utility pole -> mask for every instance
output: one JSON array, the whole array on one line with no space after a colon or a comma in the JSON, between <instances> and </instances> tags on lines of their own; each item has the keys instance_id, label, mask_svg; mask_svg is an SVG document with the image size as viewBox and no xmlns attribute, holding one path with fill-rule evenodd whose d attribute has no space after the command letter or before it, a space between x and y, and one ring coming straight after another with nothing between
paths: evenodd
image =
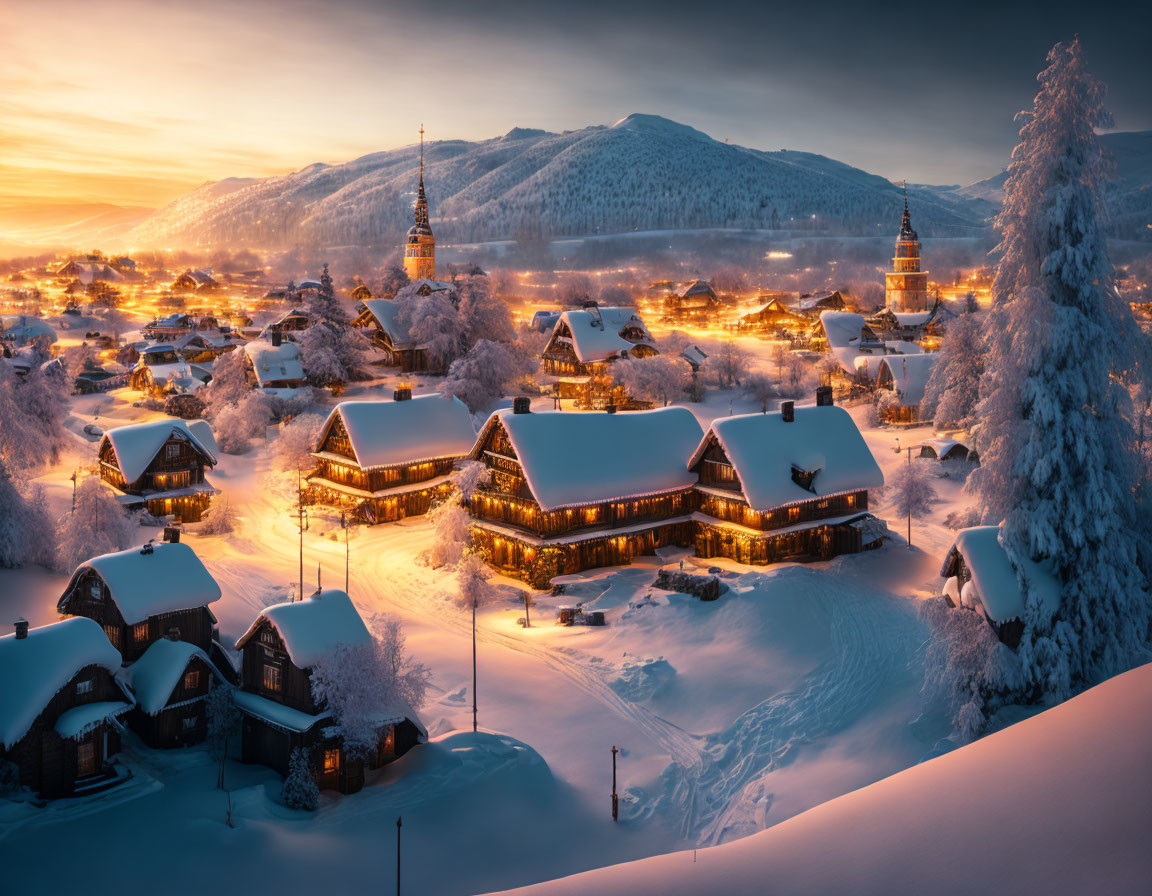
<instances>
[{"instance_id":1,"label":"utility pole","mask_svg":"<svg viewBox=\"0 0 1152 896\"><path fill-rule=\"evenodd\" d=\"M478 729L477 683L477 653L476 630L476 614L478 602L478 597L474 595L472 603L472 654L473 676L473 728L474 734Z\"/></svg>"},{"instance_id":2,"label":"utility pole","mask_svg":"<svg viewBox=\"0 0 1152 896\"><path fill-rule=\"evenodd\" d=\"M74 515L76 503L77 473L78 471L74 471L71 477L70 477L73 485L72 504L72 512Z\"/></svg>"},{"instance_id":3,"label":"utility pole","mask_svg":"<svg viewBox=\"0 0 1152 896\"><path fill-rule=\"evenodd\" d=\"M401 890L401 835L402 819L399 815L396 822L397 836L397 849L396 872L396 896L400 896Z\"/></svg>"},{"instance_id":4,"label":"utility pole","mask_svg":"<svg viewBox=\"0 0 1152 896\"><path fill-rule=\"evenodd\" d=\"M298 600L303 600L303 534L307 527L307 513L305 509L303 501L302 478L302 469L298 467L298 519L299 541L299 581Z\"/></svg>"},{"instance_id":5,"label":"utility pole","mask_svg":"<svg viewBox=\"0 0 1152 896\"><path fill-rule=\"evenodd\" d=\"M531 627L529 605L530 607L530 597L529 593L526 589L524 592L525 620L525 628Z\"/></svg>"},{"instance_id":6,"label":"utility pole","mask_svg":"<svg viewBox=\"0 0 1152 896\"><path fill-rule=\"evenodd\" d=\"M346 566L345 589L345 594L349 593L349 578L350 560L349 537L348 526L346 513L343 509L341 512L341 525L345 532L346 556Z\"/></svg>"},{"instance_id":7,"label":"utility pole","mask_svg":"<svg viewBox=\"0 0 1152 896\"><path fill-rule=\"evenodd\" d=\"M612 782L611 805L612 817L614 821L618 821L618 805L617 782L617 755L619 751L614 744L611 750L612 756Z\"/></svg>"}]
</instances>

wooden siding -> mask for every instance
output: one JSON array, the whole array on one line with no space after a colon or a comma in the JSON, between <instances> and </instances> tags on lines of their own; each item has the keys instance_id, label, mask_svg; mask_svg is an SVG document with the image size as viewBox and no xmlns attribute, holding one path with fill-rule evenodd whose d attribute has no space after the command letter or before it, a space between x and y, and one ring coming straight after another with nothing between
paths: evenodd
<instances>
[{"instance_id":1,"label":"wooden siding","mask_svg":"<svg viewBox=\"0 0 1152 896\"><path fill-rule=\"evenodd\" d=\"M136 706L127 716L128 725L152 748L170 748L197 744L205 739L207 731L207 717L204 699L212 685L214 669L199 657L193 656L164 707L159 713L151 716ZM191 670L198 673L196 687L186 688L187 674ZM190 726L185 724L186 719L192 722Z\"/></svg>"}]
</instances>

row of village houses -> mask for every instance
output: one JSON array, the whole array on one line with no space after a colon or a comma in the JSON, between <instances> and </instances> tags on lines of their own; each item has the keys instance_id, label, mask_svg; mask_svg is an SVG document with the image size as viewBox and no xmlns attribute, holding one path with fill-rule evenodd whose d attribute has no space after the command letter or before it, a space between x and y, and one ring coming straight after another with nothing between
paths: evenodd
<instances>
[{"instance_id":1,"label":"row of village houses","mask_svg":"<svg viewBox=\"0 0 1152 896\"><path fill-rule=\"evenodd\" d=\"M57 605L64 620L35 628L18 619L13 633L0 638L0 761L15 764L21 784L46 797L95 793L121 783L126 772L114 760L129 729L153 750L195 745L207 737L212 697L229 698L241 716L241 761L266 765L286 776L292 751L304 749L314 779L321 788L350 793L361 788L368 772L396 759L428 736L411 707L393 707L376 718L377 746L364 755L346 750L327 708L313 697L310 669L341 646L367 643L372 636L345 591L318 591L306 599L264 608L235 644L240 666L221 645L211 605L222 597L220 588L190 547L175 540L91 558L76 569Z\"/></svg>"}]
</instances>

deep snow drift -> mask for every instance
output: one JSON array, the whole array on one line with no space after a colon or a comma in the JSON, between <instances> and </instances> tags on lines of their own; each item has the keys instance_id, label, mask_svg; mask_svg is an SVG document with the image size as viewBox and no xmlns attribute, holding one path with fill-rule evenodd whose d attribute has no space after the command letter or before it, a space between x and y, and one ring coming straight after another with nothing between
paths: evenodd
<instances>
[{"instance_id":1,"label":"deep snow drift","mask_svg":"<svg viewBox=\"0 0 1152 896\"><path fill-rule=\"evenodd\" d=\"M731 844L642 860L516 891L527 896L562 896L595 893L599 896L671 896L717 892L740 894L937 894L1009 893L1020 894L1146 894L1152 886L1152 761L1152 664L1123 674L1061 705L961 749L820 806L771 829Z\"/></svg>"}]
</instances>

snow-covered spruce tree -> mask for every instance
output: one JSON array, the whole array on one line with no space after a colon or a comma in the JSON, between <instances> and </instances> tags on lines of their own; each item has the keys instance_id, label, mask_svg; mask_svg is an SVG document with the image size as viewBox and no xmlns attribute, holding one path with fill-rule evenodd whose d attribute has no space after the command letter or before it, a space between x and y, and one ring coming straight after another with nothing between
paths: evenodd
<instances>
[{"instance_id":1,"label":"snow-covered spruce tree","mask_svg":"<svg viewBox=\"0 0 1152 896\"><path fill-rule=\"evenodd\" d=\"M45 509L43 492L39 486L34 486L26 497L19 488L0 456L0 568L12 568L38 563L52 563L51 546L54 539L50 522Z\"/></svg>"},{"instance_id":2,"label":"snow-covered spruce tree","mask_svg":"<svg viewBox=\"0 0 1152 896\"><path fill-rule=\"evenodd\" d=\"M533 372L534 368L512 345L479 338L465 355L452 362L448 369L447 376L438 388L441 393L459 398L472 412L487 411L518 380Z\"/></svg>"},{"instance_id":3,"label":"snow-covered spruce tree","mask_svg":"<svg viewBox=\"0 0 1152 896\"><path fill-rule=\"evenodd\" d=\"M239 735L241 715L235 704L233 696L234 691L233 687L217 678L213 678L210 689L205 699L206 724L207 730L206 738L212 751L218 755L224 751L225 739Z\"/></svg>"},{"instance_id":4,"label":"snow-covered spruce tree","mask_svg":"<svg viewBox=\"0 0 1152 896\"><path fill-rule=\"evenodd\" d=\"M932 417L935 427L945 429L971 427L975 421L975 410L979 395L979 385L984 366L983 349L984 315L977 313L963 314L949 324L940 348L938 360L927 383L920 410L923 418Z\"/></svg>"},{"instance_id":5,"label":"snow-covered spruce tree","mask_svg":"<svg viewBox=\"0 0 1152 896\"><path fill-rule=\"evenodd\" d=\"M321 288L313 291L304 306L309 318L309 327L300 333L297 341L303 366L311 383L316 386L326 387L341 386L350 381L364 378L369 345L363 331L351 327L351 314L336 295L326 263L320 280Z\"/></svg>"},{"instance_id":6,"label":"snow-covered spruce tree","mask_svg":"<svg viewBox=\"0 0 1152 896\"><path fill-rule=\"evenodd\" d=\"M295 747L290 755L289 772L284 781L281 792L281 799L288 808L307 811L314 811L318 808L320 794L309 767L308 757L303 748Z\"/></svg>"},{"instance_id":7,"label":"snow-covered spruce tree","mask_svg":"<svg viewBox=\"0 0 1152 896\"><path fill-rule=\"evenodd\" d=\"M70 572L83 562L93 557L125 549L133 544L138 526L127 516L111 491L97 476L88 475L76 485L75 509L68 512L59 520L56 533L57 551L57 566L61 571Z\"/></svg>"},{"instance_id":8,"label":"snow-covered spruce tree","mask_svg":"<svg viewBox=\"0 0 1152 896\"><path fill-rule=\"evenodd\" d=\"M1122 412L1128 397L1115 378L1131 370L1137 343L1131 316L1115 291L1102 223L1102 191L1108 165L1094 130L1110 121L1103 107L1104 87L1086 71L1079 40L1054 46L1008 172L1003 209L996 221L1001 237L988 324L988 350L977 412L981 466L969 480L987 522L1003 522L1001 540L1012 555L1029 557L1049 567L1062 584L1061 608L1049 615L1024 578L1025 620L1020 647L1025 688L1059 698L1146 659L1150 615L1146 576L1141 575L1134 495L1136 471L1131 427Z\"/></svg>"}]
</instances>

